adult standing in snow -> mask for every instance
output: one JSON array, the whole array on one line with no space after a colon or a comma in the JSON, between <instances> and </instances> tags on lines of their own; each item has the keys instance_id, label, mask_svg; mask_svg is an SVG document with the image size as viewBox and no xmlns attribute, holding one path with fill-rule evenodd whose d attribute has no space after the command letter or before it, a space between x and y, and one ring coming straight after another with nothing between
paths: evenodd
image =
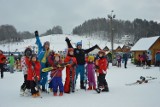
<instances>
[{"instance_id":1,"label":"adult standing in snow","mask_svg":"<svg viewBox=\"0 0 160 107\"><path fill-rule=\"evenodd\" d=\"M78 77L79 72L80 74L80 87L81 89L85 89L84 82L85 68L84 64L85 66L85 54L87 54L97 48L98 49L100 49L98 45L96 45L88 49L82 49L82 42L78 42L76 46L76 48L74 48L74 56L75 56L77 61L76 74L76 81ZM68 48L73 48L72 44L71 44L69 39L67 36L65 40L67 42Z\"/></svg>"},{"instance_id":2,"label":"adult standing in snow","mask_svg":"<svg viewBox=\"0 0 160 107\"><path fill-rule=\"evenodd\" d=\"M42 91L45 91L46 90L45 87L46 84L48 79L48 72L42 72L42 69L48 67L48 60L47 60L50 53L50 43L47 41L45 42L43 46L42 45L42 44L39 37L38 31L35 31L36 43L38 47L38 60L40 61L41 67L41 73L40 77L41 75L40 82L41 86L42 84Z\"/></svg>"},{"instance_id":3,"label":"adult standing in snow","mask_svg":"<svg viewBox=\"0 0 160 107\"><path fill-rule=\"evenodd\" d=\"M125 68L127 68L128 54L126 52L123 54L124 67Z\"/></svg>"},{"instance_id":4,"label":"adult standing in snow","mask_svg":"<svg viewBox=\"0 0 160 107\"><path fill-rule=\"evenodd\" d=\"M15 61L13 53L11 53L11 54L8 61L9 61L10 73L14 73L14 65Z\"/></svg>"},{"instance_id":5,"label":"adult standing in snow","mask_svg":"<svg viewBox=\"0 0 160 107\"><path fill-rule=\"evenodd\" d=\"M4 55L2 50L0 50L0 68L1 76L1 80L4 76L4 69L5 71L4 66L6 62L6 56Z\"/></svg>"}]
</instances>

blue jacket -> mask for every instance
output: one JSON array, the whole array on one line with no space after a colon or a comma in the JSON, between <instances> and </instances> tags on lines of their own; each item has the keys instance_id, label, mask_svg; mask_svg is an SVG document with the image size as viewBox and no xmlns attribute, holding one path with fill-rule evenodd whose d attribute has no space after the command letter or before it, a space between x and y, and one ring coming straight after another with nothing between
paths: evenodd
<instances>
[{"instance_id":1,"label":"blue jacket","mask_svg":"<svg viewBox=\"0 0 160 107\"><path fill-rule=\"evenodd\" d=\"M41 63L43 62L41 62L44 56L46 51L45 50L44 45L43 47L39 37L38 35L36 38L36 43L38 47L38 59Z\"/></svg>"},{"instance_id":2,"label":"blue jacket","mask_svg":"<svg viewBox=\"0 0 160 107\"><path fill-rule=\"evenodd\" d=\"M123 55L123 61L127 61L128 59L128 55L129 54L125 53Z\"/></svg>"},{"instance_id":3,"label":"blue jacket","mask_svg":"<svg viewBox=\"0 0 160 107\"><path fill-rule=\"evenodd\" d=\"M157 53L156 56L156 61L160 61L160 53Z\"/></svg>"}]
</instances>

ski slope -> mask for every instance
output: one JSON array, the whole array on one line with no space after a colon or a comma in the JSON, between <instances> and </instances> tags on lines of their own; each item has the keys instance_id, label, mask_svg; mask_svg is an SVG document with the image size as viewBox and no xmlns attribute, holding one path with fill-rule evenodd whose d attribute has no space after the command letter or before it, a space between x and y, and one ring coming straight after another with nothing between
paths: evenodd
<instances>
[{"instance_id":1,"label":"ski slope","mask_svg":"<svg viewBox=\"0 0 160 107\"><path fill-rule=\"evenodd\" d=\"M85 49L89 49L88 48L93 46L97 44L103 49L106 46L108 46L109 49L111 49L111 43L109 42L107 42L107 37L106 40L103 40L99 38L89 37L84 36L70 35L60 34L56 34L58 35L50 35L42 37L40 37L41 42L42 40L42 45L45 41L49 41L50 42L50 46L51 50L53 50L57 52L60 51L65 51L66 47L67 49L67 43L66 45L65 38L68 37L71 41L72 45L75 47L77 42L80 42L82 39L82 42L83 46L81 46ZM27 39L22 42L14 43L1 44L0 47L3 51L12 52L22 52L24 51L26 47L30 46L31 47L37 47L36 43L35 45L36 39L34 38L30 39ZM123 46L123 44L114 44L114 48L117 48L119 46Z\"/></svg>"},{"instance_id":2,"label":"ski slope","mask_svg":"<svg viewBox=\"0 0 160 107\"><path fill-rule=\"evenodd\" d=\"M128 61L128 68L126 69L122 68L112 67L111 64L110 64L106 78L108 82L110 90L110 92L105 92L98 94L94 91L86 91L79 89L79 80L78 78L77 87L75 87L79 90L74 93L70 94L64 94L64 96L60 97L59 96L55 97L54 98L53 93L43 93L41 94L43 98L33 98L30 96L25 96L23 97L19 95L20 93L20 87L23 82L23 76L22 72L16 72L12 74L8 73L4 73L4 79L0 79L0 107L160 107L160 103L159 101L160 95L159 90L160 92L160 72L158 67L152 67L149 69L144 69L140 67L136 67ZM146 83L139 85L126 86L125 84L135 82L141 76L150 76L157 77L158 79L150 81ZM63 73L63 81L65 78L65 70Z\"/></svg>"}]
</instances>

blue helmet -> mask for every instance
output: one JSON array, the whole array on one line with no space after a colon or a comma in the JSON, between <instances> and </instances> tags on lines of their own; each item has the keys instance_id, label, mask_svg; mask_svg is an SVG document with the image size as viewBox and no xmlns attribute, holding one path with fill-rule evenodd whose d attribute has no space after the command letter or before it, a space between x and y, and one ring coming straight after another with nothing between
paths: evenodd
<instances>
[{"instance_id":1,"label":"blue helmet","mask_svg":"<svg viewBox=\"0 0 160 107\"><path fill-rule=\"evenodd\" d=\"M82 40L81 42L77 42L77 46L82 46Z\"/></svg>"}]
</instances>

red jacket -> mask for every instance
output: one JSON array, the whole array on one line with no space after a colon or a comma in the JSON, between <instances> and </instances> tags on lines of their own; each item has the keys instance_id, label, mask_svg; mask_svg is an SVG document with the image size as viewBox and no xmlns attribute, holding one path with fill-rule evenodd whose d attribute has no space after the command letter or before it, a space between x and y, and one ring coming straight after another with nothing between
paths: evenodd
<instances>
[{"instance_id":1,"label":"red jacket","mask_svg":"<svg viewBox=\"0 0 160 107\"><path fill-rule=\"evenodd\" d=\"M28 73L27 80L34 80L34 72L35 74L38 78L39 81L40 79L40 70L41 66L39 61L34 62L35 64L35 66L33 70L32 62L30 60L27 65L28 65Z\"/></svg>"},{"instance_id":2,"label":"red jacket","mask_svg":"<svg viewBox=\"0 0 160 107\"><path fill-rule=\"evenodd\" d=\"M103 71L107 71L107 68L108 62L106 58L101 58L97 60L96 65L97 65L99 69L98 70L99 74L104 74Z\"/></svg>"},{"instance_id":3,"label":"red jacket","mask_svg":"<svg viewBox=\"0 0 160 107\"><path fill-rule=\"evenodd\" d=\"M77 65L77 61L75 57L67 56L66 57L64 61L66 63L70 63L66 68L66 69L70 69L73 65Z\"/></svg>"},{"instance_id":4,"label":"red jacket","mask_svg":"<svg viewBox=\"0 0 160 107\"><path fill-rule=\"evenodd\" d=\"M0 54L0 64L4 64L6 61L6 56L2 54Z\"/></svg>"},{"instance_id":5,"label":"red jacket","mask_svg":"<svg viewBox=\"0 0 160 107\"><path fill-rule=\"evenodd\" d=\"M64 67L57 67L57 64L62 64L62 61L60 60L59 62L55 62L55 61L49 61L50 63L49 64L52 65L52 66L54 69L51 71L51 77L55 76L54 77L62 77L62 71L63 71ZM52 62L52 63L51 62Z\"/></svg>"}]
</instances>

